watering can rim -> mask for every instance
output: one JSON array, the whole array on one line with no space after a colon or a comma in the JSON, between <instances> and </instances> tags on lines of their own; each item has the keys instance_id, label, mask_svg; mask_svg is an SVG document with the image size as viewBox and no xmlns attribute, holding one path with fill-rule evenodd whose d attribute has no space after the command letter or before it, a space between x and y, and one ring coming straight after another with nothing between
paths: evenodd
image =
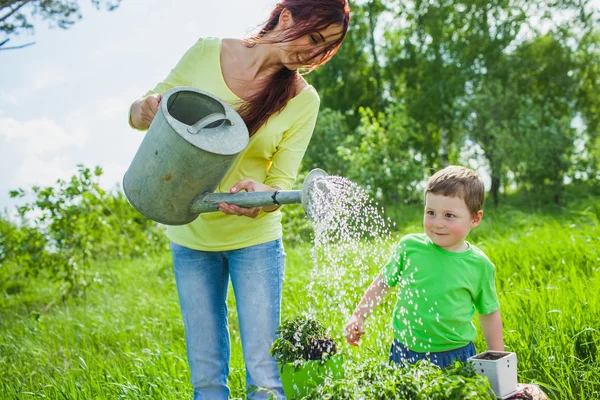
<instances>
[{"instance_id":1,"label":"watering can rim","mask_svg":"<svg viewBox=\"0 0 600 400\"><path fill-rule=\"evenodd\" d=\"M160 105L164 118L175 132L190 144L202 150L212 153L222 155L234 155L239 153L245 149L249 142L249 133L244 121L238 113L227 103L209 92L188 86L178 86L169 90L162 95L162 99ZM233 141L231 139L226 142L218 141L219 147L215 146L216 141L207 140L206 136L189 133L188 128L192 126L184 123L178 120L171 115L168 109L168 101L171 96L181 92L192 92L206 96L217 102L223 107L225 116L231 123L228 129L235 131L241 130L240 134L235 135L237 140ZM215 128L205 128L205 133L217 133L223 129L221 125ZM230 147L223 147L224 143Z\"/></svg>"}]
</instances>

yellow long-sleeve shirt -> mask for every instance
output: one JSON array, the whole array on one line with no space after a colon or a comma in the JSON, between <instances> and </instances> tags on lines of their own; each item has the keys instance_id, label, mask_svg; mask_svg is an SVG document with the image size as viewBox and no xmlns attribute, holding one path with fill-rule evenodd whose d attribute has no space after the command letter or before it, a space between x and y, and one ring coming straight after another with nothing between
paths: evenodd
<instances>
[{"instance_id":1,"label":"yellow long-sleeve shirt","mask_svg":"<svg viewBox=\"0 0 600 400\"><path fill-rule=\"evenodd\" d=\"M280 113L272 115L264 125L251 137L247 148L240 153L216 190L218 192L228 192L233 185L244 178L251 178L259 182L289 190L295 181L300 163L310 140L316 121L319 105L319 98L315 89L309 85L293 98ZM180 226L168 226L167 231L168 238L177 244L194 249L208 251L222 251L236 249L267 242L282 237L281 212L278 210L271 213L262 212L254 219L215 212L201 214L194 222ZM207 91L236 108L242 101L227 86L223 77L220 60L221 40L217 38L204 38L198 40L194 46L189 49L164 81L148 92L146 96L157 93L162 94L174 87L189 86Z\"/></svg>"}]
</instances>

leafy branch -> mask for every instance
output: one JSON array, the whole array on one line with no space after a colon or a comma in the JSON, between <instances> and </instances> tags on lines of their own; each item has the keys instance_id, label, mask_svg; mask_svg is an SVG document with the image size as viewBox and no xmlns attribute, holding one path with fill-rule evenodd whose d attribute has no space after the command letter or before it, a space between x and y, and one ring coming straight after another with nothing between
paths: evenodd
<instances>
[{"instance_id":1,"label":"leafy branch","mask_svg":"<svg viewBox=\"0 0 600 400\"><path fill-rule=\"evenodd\" d=\"M0 3L0 32L7 37L4 39L0 39L0 50L18 49L29 46L35 43L35 42L9 47L5 46L11 36L17 36L22 33L28 32L33 34L34 30L33 20L40 18L44 20L48 20L50 27L58 27L62 29L67 29L82 17L78 0L2 0ZM121 0L91 0L92 5L97 9L103 8L110 12L119 6Z\"/></svg>"}]
</instances>

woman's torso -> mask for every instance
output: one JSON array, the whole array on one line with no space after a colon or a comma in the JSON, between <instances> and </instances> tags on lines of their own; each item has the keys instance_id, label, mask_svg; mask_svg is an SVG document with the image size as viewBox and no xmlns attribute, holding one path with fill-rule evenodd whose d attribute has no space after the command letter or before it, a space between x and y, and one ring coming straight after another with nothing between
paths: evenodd
<instances>
[{"instance_id":1,"label":"woman's torso","mask_svg":"<svg viewBox=\"0 0 600 400\"><path fill-rule=\"evenodd\" d=\"M291 99L281 112L273 115L250 139L248 146L238 156L216 189L217 192L227 192L236 183L245 178L251 178L257 181L287 189L291 188L301 159L310 139L319 104L318 96L312 86L306 86L298 95ZM230 250L267 242L281 237L281 213L277 211L272 213L261 212L256 219L227 215L220 212L203 213L192 223L186 225L168 227L167 232L169 239L180 245L199 250L214 251ZM223 76L221 66L221 40L216 38L206 38L198 41L183 57L164 82L159 83L156 88L148 93L163 93L172 87L181 86L190 86L209 92L236 108L242 100L229 88ZM302 125L299 130L298 124L306 120L309 126Z\"/></svg>"}]
</instances>

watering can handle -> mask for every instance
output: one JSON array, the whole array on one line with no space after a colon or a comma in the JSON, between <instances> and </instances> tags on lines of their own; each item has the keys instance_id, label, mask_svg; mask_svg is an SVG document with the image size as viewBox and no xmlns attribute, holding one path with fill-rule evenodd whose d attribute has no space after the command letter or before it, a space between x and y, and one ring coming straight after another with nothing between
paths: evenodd
<instances>
[{"instance_id":1,"label":"watering can handle","mask_svg":"<svg viewBox=\"0 0 600 400\"><path fill-rule=\"evenodd\" d=\"M233 126L233 122L227 118L225 114L219 113L214 113L201 119L187 129L190 134L198 134L201 130L205 128L209 125L215 122L220 121L224 121Z\"/></svg>"}]
</instances>

